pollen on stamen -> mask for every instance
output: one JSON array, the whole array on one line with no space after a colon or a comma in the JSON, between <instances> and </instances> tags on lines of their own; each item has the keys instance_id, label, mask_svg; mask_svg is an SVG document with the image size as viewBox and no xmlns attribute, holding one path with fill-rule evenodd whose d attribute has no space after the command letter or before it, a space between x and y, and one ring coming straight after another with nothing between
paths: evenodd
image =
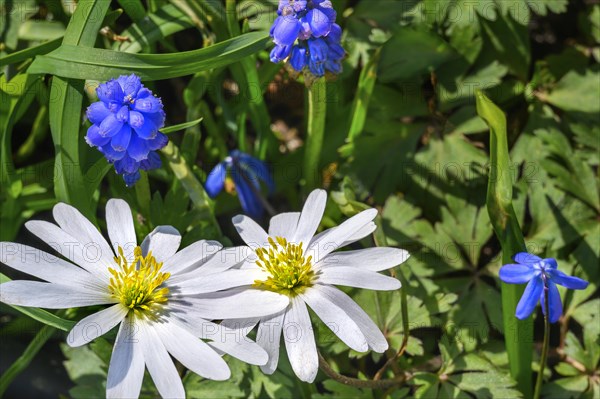
<instances>
[{"instance_id":1,"label":"pollen on stamen","mask_svg":"<svg viewBox=\"0 0 600 399\"><path fill-rule=\"evenodd\" d=\"M118 256L114 258L117 268L109 268L109 271L112 276L110 279L109 288L112 296L118 300L124 306L131 310L136 316L145 317L155 317L159 312L161 307L168 299L169 288L160 286L170 277L170 273L166 273L161 271L163 264L156 261L151 251L144 257L139 246L134 249L134 259L130 262L127 260L121 247L118 248Z\"/></svg>"},{"instance_id":2,"label":"pollen on stamen","mask_svg":"<svg viewBox=\"0 0 600 399\"><path fill-rule=\"evenodd\" d=\"M258 258L256 262L258 266L269 274L266 280L256 280L253 286L276 292L291 296L295 296L308 287L312 286L315 275L312 266L312 256L305 257L302 243L298 244L289 243L284 237L275 237L275 239L269 237L268 239L270 246L267 248L259 248L255 251Z\"/></svg>"}]
</instances>

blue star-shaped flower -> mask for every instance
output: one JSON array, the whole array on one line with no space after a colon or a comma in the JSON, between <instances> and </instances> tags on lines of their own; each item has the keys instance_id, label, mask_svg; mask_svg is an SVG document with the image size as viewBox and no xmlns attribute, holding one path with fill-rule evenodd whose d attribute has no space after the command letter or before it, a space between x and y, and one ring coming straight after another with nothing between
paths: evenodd
<instances>
[{"instance_id":1,"label":"blue star-shaped flower","mask_svg":"<svg viewBox=\"0 0 600 399\"><path fill-rule=\"evenodd\" d=\"M562 305L560 295L556 283L570 289L577 289L579 290L587 288L588 282L576 277L569 276L558 270L558 266L556 260L552 258L543 259L533 254L523 252L516 254L513 258L518 264L509 264L502 266L499 272L500 279L506 283L515 284L522 284L527 283L526 288L517 306L516 315L517 319L525 319L532 313L539 299L542 305L542 310L545 316L546 312L544 298L544 289L548 290L549 321L552 323L558 321L562 313Z\"/></svg>"},{"instance_id":2,"label":"blue star-shaped flower","mask_svg":"<svg viewBox=\"0 0 600 399\"><path fill-rule=\"evenodd\" d=\"M265 209L259 195L260 191L260 181L265 182L271 192L274 188L274 183L268 168L264 162L238 150L233 150L228 157L214 167L208 176L205 184L205 188L210 197L213 198L223 190L228 169L232 177L243 210L250 216L256 218L261 217Z\"/></svg>"}]
</instances>

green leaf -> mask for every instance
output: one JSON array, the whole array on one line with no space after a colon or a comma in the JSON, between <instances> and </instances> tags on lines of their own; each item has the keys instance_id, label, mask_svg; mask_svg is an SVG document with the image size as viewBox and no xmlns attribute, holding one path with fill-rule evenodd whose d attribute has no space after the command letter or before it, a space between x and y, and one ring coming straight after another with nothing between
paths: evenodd
<instances>
[{"instance_id":1,"label":"green leaf","mask_svg":"<svg viewBox=\"0 0 600 399\"><path fill-rule=\"evenodd\" d=\"M20 25L18 35L21 40L33 41L52 40L63 37L65 31L65 27L61 22L55 21L33 20L28 20Z\"/></svg>"},{"instance_id":2,"label":"green leaf","mask_svg":"<svg viewBox=\"0 0 600 399\"><path fill-rule=\"evenodd\" d=\"M11 305L7 305L18 311L42 323L60 330L69 332L75 324L75 322L68 320L66 320L51 313L42 309L30 307L23 307ZM0 272L0 283L4 283L12 280Z\"/></svg>"},{"instance_id":3,"label":"green leaf","mask_svg":"<svg viewBox=\"0 0 600 399\"><path fill-rule=\"evenodd\" d=\"M168 54L133 54L109 50L76 46L65 43L56 50L44 56L38 56L28 70L29 73L47 73L67 78L80 79L93 79L103 81L125 74L135 73L143 80L158 80L194 74L200 71L217 68L236 62L249 55L263 49L269 37L263 32L252 32L202 49Z\"/></svg>"},{"instance_id":4,"label":"green leaf","mask_svg":"<svg viewBox=\"0 0 600 399\"><path fill-rule=\"evenodd\" d=\"M561 79L550 93L545 98L550 104L567 111L574 111L590 113L596 113L600 112L600 100L598 102L597 91L591 88L598 88L598 83L600 80L600 67L597 65L582 72L573 70L569 72Z\"/></svg>"},{"instance_id":5,"label":"green leaf","mask_svg":"<svg viewBox=\"0 0 600 399\"><path fill-rule=\"evenodd\" d=\"M326 380L323 384L324 388L328 391L327 393L315 394L310 397L316 399L339 398L369 399L373 399L373 391L366 389L360 389L345 385L333 380Z\"/></svg>"},{"instance_id":6,"label":"green leaf","mask_svg":"<svg viewBox=\"0 0 600 399\"><path fill-rule=\"evenodd\" d=\"M378 73L379 79L383 82L389 82L401 79L411 78L421 74L428 74L444 63L452 59L459 57L450 45L449 45L436 34L429 32L404 28L399 30L381 47L381 56L378 67Z\"/></svg>"},{"instance_id":7,"label":"green leaf","mask_svg":"<svg viewBox=\"0 0 600 399\"><path fill-rule=\"evenodd\" d=\"M18 40L18 33L20 26L32 16L36 14L38 10L35 0L22 0L17 3L19 4L9 3L6 1L2 1L2 11L0 14L0 42L9 49L13 50L17 48ZM12 4L12 9L9 8Z\"/></svg>"},{"instance_id":8,"label":"green leaf","mask_svg":"<svg viewBox=\"0 0 600 399\"><path fill-rule=\"evenodd\" d=\"M146 15L146 11L141 1L142 0L119 0L119 3L123 8L125 12L135 23L139 23Z\"/></svg>"},{"instance_id":9,"label":"green leaf","mask_svg":"<svg viewBox=\"0 0 600 399\"><path fill-rule=\"evenodd\" d=\"M513 190L513 184L511 175L508 171L510 166L507 137L506 118L503 112L481 92L476 92L476 99L477 112L486 122L490 128L490 169L487 199L487 207L491 222L497 237L502 247L502 260L504 264L512 263L512 255L526 250L524 239L512 204ZM517 382L520 391L527 397L531 397L531 373L532 347L530 339L533 334L533 325L531 317L525 320L517 320L515 314L516 306L524 290L523 286L511 285L502 282L502 306L506 348L509 356L511 374Z\"/></svg>"},{"instance_id":10,"label":"green leaf","mask_svg":"<svg viewBox=\"0 0 600 399\"><path fill-rule=\"evenodd\" d=\"M325 126L327 111L327 86L325 78L319 78L314 81L308 91L308 95L307 134L303 168L303 176L306 183L304 189L308 192L320 186L321 182L321 171L320 167L321 155L325 131Z\"/></svg>"},{"instance_id":11,"label":"green leaf","mask_svg":"<svg viewBox=\"0 0 600 399\"><path fill-rule=\"evenodd\" d=\"M0 396L4 396L3 395L10 384L19 374L27 368L37 353L41 350L44 345L53 334L54 333L54 329L48 326L44 326L35 336L31 343L27 347L21 356L15 360L8 369L5 370L0 377Z\"/></svg>"},{"instance_id":12,"label":"green leaf","mask_svg":"<svg viewBox=\"0 0 600 399\"><path fill-rule=\"evenodd\" d=\"M194 26L189 17L173 4L167 4L159 9L154 13L150 13L144 18L129 26L121 35L131 39L128 41L114 44L113 49L129 53L137 53L147 48L157 41L175 33Z\"/></svg>"},{"instance_id":13,"label":"green leaf","mask_svg":"<svg viewBox=\"0 0 600 399\"><path fill-rule=\"evenodd\" d=\"M350 170L357 175L364 184L371 189L378 200L384 200L397 185L406 185L406 167L410 162L424 128L422 124L418 123L402 125L377 125L377 121L369 124L369 130L379 130L379 134L368 134L364 132L352 142L341 147L339 151L342 156L348 158Z\"/></svg>"},{"instance_id":14,"label":"green leaf","mask_svg":"<svg viewBox=\"0 0 600 399\"><path fill-rule=\"evenodd\" d=\"M86 216L91 220L95 220L95 214L91 208L91 201L83 175L80 156L79 147L82 142L80 135L82 102L84 81L65 79L55 76L52 81L51 93L49 106L50 126L55 149L55 193L58 200L74 205ZM80 2L67 27L62 46L69 46L81 50L94 44L105 14L110 6L110 2L101 2L90 0L84 0ZM85 79L95 76L91 74L80 78Z\"/></svg>"},{"instance_id":15,"label":"green leaf","mask_svg":"<svg viewBox=\"0 0 600 399\"><path fill-rule=\"evenodd\" d=\"M528 0L527 3L533 12L540 15L545 16L550 12L558 14L566 12L569 1L567 0Z\"/></svg>"},{"instance_id":16,"label":"green leaf","mask_svg":"<svg viewBox=\"0 0 600 399\"><path fill-rule=\"evenodd\" d=\"M187 396L191 398L204 398L225 399L244 398L248 395L239 387L239 383L235 381L213 381L201 378L201 377L195 374L191 374L189 378L186 378L185 385Z\"/></svg>"},{"instance_id":17,"label":"green leaf","mask_svg":"<svg viewBox=\"0 0 600 399\"><path fill-rule=\"evenodd\" d=\"M12 139L14 126L24 115L29 108L36 94L36 89L43 85L42 81L32 76L25 74L19 74L8 83L5 75L0 76L0 94L2 98L0 109L1 120L0 125L0 158L2 162L0 169L0 240L12 240L17 233L23 221L22 213L23 209L22 193L23 189L23 182L16 172L13 159Z\"/></svg>"},{"instance_id":18,"label":"green leaf","mask_svg":"<svg viewBox=\"0 0 600 399\"><path fill-rule=\"evenodd\" d=\"M527 79L529 72L529 65L531 61L530 47L529 43L530 39L527 25L521 25L509 15L505 16L501 14L494 21L490 21L484 18L479 18L484 33L484 46L490 46L494 51L495 59L510 67L512 71L523 81Z\"/></svg>"},{"instance_id":19,"label":"green leaf","mask_svg":"<svg viewBox=\"0 0 600 399\"><path fill-rule=\"evenodd\" d=\"M69 390L70 396L76 399L85 399L97 396L100 392L106 392L105 383L107 374L105 362L93 351L89 345L73 348L65 344L61 344L60 346L63 353L67 360L63 363L69 377L75 386Z\"/></svg>"},{"instance_id":20,"label":"green leaf","mask_svg":"<svg viewBox=\"0 0 600 399\"><path fill-rule=\"evenodd\" d=\"M376 79L377 81L377 72L379 57L379 53L376 53L367 63L362 69L359 78L355 96L350 115L349 127L347 137L349 142L350 141L354 140L363 130L365 123L370 100L374 90Z\"/></svg>"},{"instance_id":21,"label":"green leaf","mask_svg":"<svg viewBox=\"0 0 600 399\"><path fill-rule=\"evenodd\" d=\"M195 120L186 122L179 124L166 127L165 127L159 130L163 133L167 134L183 130L197 125L201 122L203 118L202 117Z\"/></svg>"},{"instance_id":22,"label":"green leaf","mask_svg":"<svg viewBox=\"0 0 600 399\"><path fill-rule=\"evenodd\" d=\"M34 46L15 52L3 57L0 57L0 67L20 62L34 57L38 55L46 54L49 52L54 50L59 47L62 41L61 37L53 40L45 42L36 46Z\"/></svg>"}]
</instances>

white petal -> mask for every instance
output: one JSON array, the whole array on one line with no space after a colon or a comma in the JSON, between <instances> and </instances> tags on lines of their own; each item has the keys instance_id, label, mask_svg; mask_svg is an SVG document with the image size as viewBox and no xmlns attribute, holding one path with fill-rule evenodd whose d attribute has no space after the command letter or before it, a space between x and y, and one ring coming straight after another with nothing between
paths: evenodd
<instances>
[{"instance_id":1,"label":"white petal","mask_svg":"<svg viewBox=\"0 0 600 399\"><path fill-rule=\"evenodd\" d=\"M343 242L340 246L340 248L344 247L355 242L360 240L368 236L374 232L378 228L374 222L371 222L366 225L358 230Z\"/></svg>"},{"instance_id":2,"label":"white petal","mask_svg":"<svg viewBox=\"0 0 600 399\"><path fill-rule=\"evenodd\" d=\"M169 258L164 260L162 271L171 273L172 275L184 272L187 268L192 270L201 266L209 258L214 255L222 248L221 244L215 241L200 240L186 247Z\"/></svg>"},{"instance_id":3,"label":"white petal","mask_svg":"<svg viewBox=\"0 0 600 399\"><path fill-rule=\"evenodd\" d=\"M125 319L120 327L113 350L108 371L106 396L111 399L134 398L138 398L140 393L144 374L144 359L138 333L140 329L129 319Z\"/></svg>"},{"instance_id":4,"label":"white petal","mask_svg":"<svg viewBox=\"0 0 600 399\"><path fill-rule=\"evenodd\" d=\"M264 229L252 219L243 215L238 215L231 219L238 233L247 245L252 248L256 248L268 245L268 236Z\"/></svg>"},{"instance_id":5,"label":"white petal","mask_svg":"<svg viewBox=\"0 0 600 399\"><path fill-rule=\"evenodd\" d=\"M224 248L208 259L201 265L194 269L189 269L170 278L168 283L175 285L181 282L223 272L237 266L245 260L250 255L255 253L247 246L239 246L241 247Z\"/></svg>"},{"instance_id":6,"label":"white petal","mask_svg":"<svg viewBox=\"0 0 600 399\"><path fill-rule=\"evenodd\" d=\"M388 269L400 264L407 260L410 255L406 250L386 247L375 247L365 249L339 252L329 255L320 261L315 267L317 268L340 267L340 266L355 267L360 269L374 271L376 272Z\"/></svg>"},{"instance_id":7,"label":"white petal","mask_svg":"<svg viewBox=\"0 0 600 399\"><path fill-rule=\"evenodd\" d=\"M169 353L186 367L195 373L205 378L216 380L225 380L229 378L231 374L229 368L226 363L214 350L201 340L186 329L180 326L172 320L165 321L167 322L154 323L152 327L156 329L164 345Z\"/></svg>"},{"instance_id":8,"label":"white petal","mask_svg":"<svg viewBox=\"0 0 600 399\"><path fill-rule=\"evenodd\" d=\"M175 366L161 339L158 335L153 325L148 322L144 322L136 321L136 326L139 326L139 334L144 356L145 363L151 377L160 395L164 398L185 398L185 391L181 379Z\"/></svg>"},{"instance_id":9,"label":"white petal","mask_svg":"<svg viewBox=\"0 0 600 399\"><path fill-rule=\"evenodd\" d=\"M62 255L77 265L83 268L101 280L104 284L108 284L111 276L108 269L116 266L111 252L111 257L110 261L103 256L99 248L94 245L89 243L84 245L77 239L73 237L56 225L43 221L30 221L25 224L26 228Z\"/></svg>"},{"instance_id":10,"label":"white petal","mask_svg":"<svg viewBox=\"0 0 600 399\"><path fill-rule=\"evenodd\" d=\"M206 342L220 354L227 353L247 363L258 365L262 365L266 363L268 357L265 351L261 348L249 338L247 336L256 324L258 319L231 319L217 324L203 319L197 315L193 309L180 303L176 303L170 302L170 308L172 311L172 316L192 333L200 338L212 341Z\"/></svg>"},{"instance_id":11,"label":"white petal","mask_svg":"<svg viewBox=\"0 0 600 399\"><path fill-rule=\"evenodd\" d=\"M61 229L71 236L75 238L84 246L93 246L99 253L102 259L108 262L112 262L113 258L113 252L106 240L95 226L75 208L69 205L63 203L59 203L53 207L53 214L54 218Z\"/></svg>"},{"instance_id":12,"label":"white petal","mask_svg":"<svg viewBox=\"0 0 600 399\"><path fill-rule=\"evenodd\" d=\"M67 338L67 343L72 347L78 347L84 345L93 340L107 333L124 319L129 310L120 304L116 304L108 308L104 309L85 318L78 322L71 330Z\"/></svg>"},{"instance_id":13,"label":"white petal","mask_svg":"<svg viewBox=\"0 0 600 399\"><path fill-rule=\"evenodd\" d=\"M106 219L108 234L114 251L117 255L119 246L123 249L126 259L133 260L133 253L134 249L137 245L137 240L135 232L133 218L131 210L127 202L121 199L111 199L107 202L106 211Z\"/></svg>"},{"instance_id":14,"label":"white petal","mask_svg":"<svg viewBox=\"0 0 600 399\"><path fill-rule=\"evenodd\" d=\"M345 343L351 348L359 352L366 352L368 349L368 344L358 325L338 306L332 302L322 293L316 288L311 287L304 292L300 296L306 303L329 328Z\"/></svg>"},{"instance_id":15,"label":"white petal","mask_svg":"<svg viewBox=\"0 0 600 399\"><path fill-rule=\"evenodd\" d=\"M214 348L219 352L226 353L249 364L261 366L265 364L268 360L268 356L265 350L260 346L245 336L241 341L231 339L223 341L216 341L208 342L208 345Z\"/></svg>"},{"instance_id":16,"label":"white petal","mask_svg":"<svg viewBox=\"0 0 600 399\"><path fill-rule=\"evenodd\" d=\"M327 200L327 194L325 190L317 189L310 193L303 207L298 223L292 242L303 243L303 248L307 248L310 241L314 235L321 221L325 208Z\"/></svg>"},{"instance_id":17,"label":"white petal","mask_svg":"<svg viewBox=\"0 0 600 399\"><path fill-rule=\"evenodd\" d=\"M222 320L219 326L223 329L227 331L231 331L232 330L237 331L245 336L249 334L252 329L258 324L259 318L243 318L241 319L230 319Z\"/></svg>"},{"instance_id":18,"label":"white petal","mask_svg":"<svg viewBox=\"0 0 600 399\"><path fill-rule=\"evenodd\" d=\"M184 296L198 294L210 293L237 287L253 285L256 280L262 280L266 279L267 275L263 270L256 268L255 269L233 270L229 270L179 282L174 285L170 283L168 285L173 287L174 295L180 295Z\"/></svg>"},{"instance_id":19,"label":"white petal","mask_svg":"<svg viewBox=\"0 0 600 399\"><path fill-rule=\"evenodd\" d=\"M110 297L108 293L104 295L94 291L81 291L69 286L50 283L20 280L22 281L10 281L0 285L0 301L12 305L34 307L38 307L50 309L63 309L77 307L115 303L117 301Z\"/></svg>"},{"instance_id":20,"label":"white petal","mask_svg":"<svg viewBox=\"0 0 600 399\"><path fill-rule=\"evenodd\" d=\"M247 336L250 331L256 324L258 319L230 319L226 326L223 322L219 324L206 320L196 314L194 309L177 302L176 303L170 302L170 308L173 309L172 316L176 318L180 324L184 325L189 331L200 338L215 341L240 340Z\"/></svg>"},{"instance_id":21,"label":"white petal","mask_svg":"<svg viewBox=\"0 0 600 399\"><path fill-rule=\"evenodd\" d=\"M347 286L359 288L364 288L376 290L395 290L400 288L401 284L399 280L388 276L385 276L369 270L364 270L354 267L340 266L321 269L317 281L322 284L327 284Z\"/></svg>"},{"instance_id":22,"label":"white petal","mask_svg":"<svg viewBox=\"0 0 600 399\"><path fill-rule=\"evenodd\" d=\"M276 313L284 309L289 303L289 297L272 292L254 289L233 289L228 291L198 295L194 297L186 297L183 300L192 304L195 311L205 319L214 320L243 318L262 317Z\"/></svg>"},{"instance_id":23,"label":"white petal","mask_svg":"<svg viewBox=\"0 0 600 399\"><path fill-rule=\"evenodd\" d=\"M287 354L292 367L297 377L304 382L312 383L317 375L318 369L318 359L316 345L309 314L306 306L300 297L294 297L290 309L285 313L283 332Z\"/></svg>"},{"instance_id":24,"label":"white petal","mask_svg":"<svg viewBox=\"0 0 600 399\"><path fill-rule=\"evenodd\" d=\"M268 362L260 369L267 374L273 374L277 368L279 356L281 336L283 327L285 310L270 317L261 319L258 329L257 336L257 343L265 349L268 355Z\"/></svg>"},{"instance_id":25,"label":"white petal","mask_svg":"<svg viewBox=\"0 0 600 399\"><path fill-rule=\"evenodd\" d=\"M153 256L156 258L157 262L164 262L175 254L179 247L181 240L181 236L175 228L171 226L158 226L143 240L141 247L143 255L145 256L151 251Z\"/></svg>"},{"instance_id":26,"label":"white petal","mask_svg":"<svg viewBox=\"0 0 600 399\"><path fill-rule=\"evenodd\" d=\"M253 250L247 246L234 247L224 248L205 262L201 267L203 274L208 274L220 272L231 268L245 261L249 256L254 254Z\"/></svg>"},{"instance_id":27,"label":"white petal","mask_svg":"<svg viewBox=\"0 0 600 399\"><path fill-rule=\"evenodd\" d=\"M327 230L326 233L312 239L308 247L308 253L313 256L313 259L317 262L322 259L328 254L341 247L344 242L348 240L372 221L377 215L377 209L367 209L345 221L337 227Z\"/></svg>"},{"instance_id":28,"label":"white petal","mask_svg":"<svg viewBox=\"0 0 600 399\"><path fill-rule=\"evenodd\" d=\"M358 325L368 342L370 348L378 353L382 353L388 348L388 344L383 334L378 327L357 303L343 292L335 287L317 284L313 287L319 290L319 292L340 308Z\"/></svg>"},{"instance_id":29,"label":"white petal","mask_svg":"<svg viewBox=\"0 0 600 399\"><path fill-rule=\"evenodd\" d=\"M104 292L106 287L98 278L83 269L41 250L17 243L0 242L0 262L20 271L52 283L93 290L99 292Z\"/></svg>"},{"instance_id":30,"label":"white petal","mask_svg":"<svg viewBox=\"0 0 600 399\"><path fill-rule=\"evenodd\" d=\"M344 247L362 239L373 233L377 227L374 222L370 222L363 227L358 230L344 241L339 247L340 248ZM335 229L338 227L334 227L317 234L314 236L311 242L316 242L320 240L328 235L332 233L333 229Z\"/></svg>"},{"instance_id":31,"label":"white petal","mask_svg":"<svg viewBox=\"0 0 600 399\"><path fill-rule=\"evenodd\" d=\"M282 213L274 216L270 219L269 229L268 232L269 236L274 237L282 237L288 240L292 240L296 231L300 214L299 212L290 212L286 213Z\"/></svg>"}]
</instances>

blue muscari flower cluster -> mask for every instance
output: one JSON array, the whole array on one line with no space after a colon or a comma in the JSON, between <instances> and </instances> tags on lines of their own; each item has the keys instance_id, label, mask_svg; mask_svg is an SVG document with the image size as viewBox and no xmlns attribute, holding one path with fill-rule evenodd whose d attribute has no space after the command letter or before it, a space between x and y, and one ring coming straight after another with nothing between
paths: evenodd
<instances>
[{"instance_id":1,"label":"blue muscari flower cluster","mask_svg":"<svg viewBox=\"0 0 600 399\"><path fill-rule=\"evenodd\" d=\"M228 170L229 170L232 178L243 210L250 216L256 218L262 216L264 209L260 196L260 181L265 182L271 192L274 188L274 183L267 165L262 161L238 150L233 150L224 160L215 166L209 174L205 184L205 188L210 197L213 198L223 190Z\"/></svg>"},{"instance_id":2,"label":"blue muscari flower cluster","mask_svg":"<svg viewBox=\"0 0 600 399\"><path fill-rule=\"evenodd\" d=\"M161 100L153 95L151 91L143 86L138 76L134 74L128 76L121 76L100 85L96 91L100 101L91 104L87 111L87 117L92 124L87 131L86 142L91 146L95 146L115 167L117 173L122 175L127 186L131 186L139 180L140 176L139 169L148 170L162 167L159 155L155 151L165 146L169 139L158 130L164 126L165 116Z\"/></svg>"},{"instance_id":3,"label":"blue muscari flower cluster","mask_svg":"<svg viewBox=\"0 0 600 399\"><path fill-rule=\"evenodd\" d=\"M279 0L278 15L271 28L270 34L273 39L275 46L270 55L271 62L277 63L287 59L290 65L299 72L308 67L311 73L316 76L323 76L326 71L337 74L341 72L342 67L341 62L346 53L340 44L342 31L339 25L335 24L336 14L330 0Z\"/></svg>"},{"instance_id":4,"label":"blue muscari flower cluster","mask_svg":"<svg viewBox=\"0 0 600 399\"><path fill-rule=\"evenodd\" d=\"M552 324L558 321L562 313L562 305L560 295L556 283L570 289L577 289L579 290L587 288L588 282L580 278L569 276L558 270L558 266L556 260L552 258L543 259L533 254L523 252L516 254L513 259L518 263L504 265L499 272L500 279L506 283L517 284L521 284L528 283L522 297L517 306L516 315L517 319L525 319L532 313L536 306L539 300L542 305L542 312L546 315L544 296L544 291L548 291L549 320Z\"/></svg>"}]
</instances>

